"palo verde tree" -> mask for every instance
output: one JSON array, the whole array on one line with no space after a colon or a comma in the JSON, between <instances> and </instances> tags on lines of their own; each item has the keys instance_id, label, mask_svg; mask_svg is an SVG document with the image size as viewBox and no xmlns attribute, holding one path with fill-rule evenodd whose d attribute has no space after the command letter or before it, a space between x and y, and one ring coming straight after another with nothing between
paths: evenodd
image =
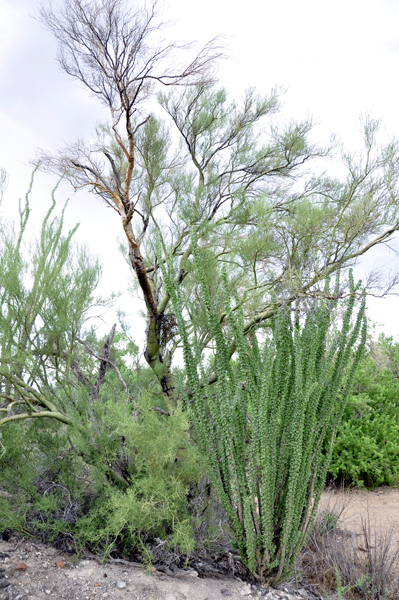
<instances>
[{"instance_id":1,"label":"palo verde tree","mask_svg":"<svg viewBox=\"0 0 399 600\"><path fill-rule=\"evenodd\" d=\"M260 345L255 332L250 341L245 334L245 323L242 310L233 311L226 270L223 275L223 286L216 299L209 289L203 262L194 235L192 243L197 277L205 306L208 327L215 341L215 347L211 360L217 379L213 385L209 382L206 361L195 330L192 335L184 314L183 297L173 268L160 265L171 297L182 339L188 387L181 386L200 446L208 461L208 472L213 485L229 518L243 562L259 582L276 581L289 574L313 524L329 466L335 431L344 411L354 375L366 343L365 294L353 281L352 271L349 278L349 294L344 303L340 330L331 331L331 325L337 317L337 300L325 298L309 302L304 319L298 307L292 312L289 304L282 305L273 315L271 331ZM331 291L328 278L324 290L327 297L338 297L339 278ZM363 296L357 315L353 313L358 293ZM237 350L236 360L232 360L230 349L233 343ZM225 317L221 323L220 304L225 308Z\"/></svg>"},{"instance_id":2,"label":"palo verde tree","mask_svg":"<svg viewBox=\"0 0 399 600\"><path fill-rule=\"evenodd\" d=\"M278 305L290 305L294 300L325 296L324 280L349 266L371 248L389 239L398 228L398 144L394 140L383 147L378 144L378 123L368 119L364 124L364 151L358 155L342 154L342 163L347 173L340 180L317 172L318 159L327 157L334 149L309 142L311 119L279 125L275 116L280 108L277 90L262 98L251 88L240 103L230 100L225 90L218 87L212 72L222 53L218 40L211 41L194 59L181 66L177 62L188 47L160 42L161 23L156 0L149 7L130 10L125 0L64 0L58 9L41 8L40 19L59 41L58 61L63 70L86 87L110 112L110 122L97 127L94 139L69 144L54 155L41 151L34 161L42 170L64 176L76 190L89 189L107 203L120 219L135 280L145 302L147 324L144 356L159 380L168 406L176 406L180 397L171 369L172 356L180 341L170 306L170 296L163 284L159 264L179 258L175 284L180 286L202 349L212 344L213 333L209 329L199 284L190 273L192 262L191 229L194 225L212 294L220 287L222 265L227 269L229 286L237 291L237 306L243 313L245 335L272 317ZM161 255L154 251L156 235L161 236ZM237 350L233 342L230 355Z\"/></svg>"},{"instance_id":3,"label":"palo verde tree","mask_svg":"<svg viewBox=\"0 0 399 600\"><path fill-rule=\"evenodd\" d=\"M168 86L203 82L210 79L215 59L221 54L216 39L208 43L196 57L184 66L176 64L173 51L189 49L190 45L166 44L153 39L164 26L159 20L155 0L149 8L133 12L127 8L125 0L101 0L97 2L85 2L81 0L66 0L59 14L44 8L40 9L40 18L59 41L59 62L65 72L81 81L111 112L110 127L100 128L100 161L94 157L98 150L87 149L80 141L69 148L60 160L41 155L39 162L42 168L54 171L67 177L76 189L88 185L108 203L120 216L128 244L129 257L144 297L148 315L148 341L145 357L157 374L167 397L175 404L176 393L171 382L170 361L162 352L160 341L164 309L159 307L156 290L149 276L141 250L141 244L149 226L152 191L159 187L159 177L163 175L164 165L156 166L156 158L151 150L147 198L138 203L131 193L136 180L137 136L150 117L141 118L140 106L152 95L156 83ZM165 154L165 141L161 134L148 142L158 147L158 153ZM109 173L103 173L102 157L106 160ZM135 215L140 217L140 223L133 227ZM154 123L148 127L154 132Z\"/></svg>"}]
</instances>

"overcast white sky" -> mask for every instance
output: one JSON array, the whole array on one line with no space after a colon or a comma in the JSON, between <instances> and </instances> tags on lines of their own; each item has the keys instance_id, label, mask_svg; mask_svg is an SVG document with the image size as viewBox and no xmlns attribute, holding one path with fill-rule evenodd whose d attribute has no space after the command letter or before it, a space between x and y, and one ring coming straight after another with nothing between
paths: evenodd
<instances>
[{"instance_id":1,"label":"overcast white sky","mask_svg":"<svg viewBox=\"0 0 399 600\"><path fill-rule=\"evenodd\" d=\"M387 133L399 136L399 0L336 0L332 2L317 0L250 0L234 3L229 0L202 0L198 2L183 0L167 0L165 4L165 16L178 21L169 31L171 39L197 40L203 43L217 34L227 35L231 58L221 64L220 75L223 84L238 98L249 84L266 93L277 84L288 87L284 102L284 116L304 117L311 114L319 125L316 131L321 140L334 131L349 147L356 147L359 141L359 115L367 113L382 118ZM48 150L56 150L66 141L89 137L96 120L106 120L108 115L86 91L60 71L55 60L56 45L51 36L30 15L36 7L36 0L0 0L0 165L10 173L11 179L0 213L2 219L15 216L18 200L27 190L31 172L27 162L38 146ZM71 198L67 216L68 225L80 220L79 239L86 241L93 252L99 254L105 266L101 291L124 289L130 273L117 250L120 224L114 214L93 197L63 188L59 194L60 204L69 194ZM369 301L369 313L388 335L399 335L398 297ZM50 191L56 179L38 173L31 197L32 221L37 225L50 201ZM394 266L399 259L388 248L381 248L371 254L358 273L377 265ZM134 315L139 308L125 295L123 299L125 311Z\"/></svg>"}]
</instances>

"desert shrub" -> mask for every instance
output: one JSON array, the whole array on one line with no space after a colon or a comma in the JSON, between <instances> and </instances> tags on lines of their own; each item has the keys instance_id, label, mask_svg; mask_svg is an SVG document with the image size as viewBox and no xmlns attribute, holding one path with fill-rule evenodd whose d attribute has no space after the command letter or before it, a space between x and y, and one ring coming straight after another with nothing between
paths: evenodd
<instances>
[{"instance_id":1,"label":"desert shrub","mask_svg":"<svg viewBox=\"0 0 399 600\"><path fill-rule=\"evenodd\" d=\"M127 550L136 548L141 545L143 538L150 537L168 538L171 544L179 547L188 553L194 545L190 519L187 510L187 496L190 484L200 478L202 461L195 447L188 442L185 434L189 427L187 414L178 406L169 417L153 410L151 395L144 394L140 403L139 416L135 418L127 415L122 404L114 404L107 414L108 428L117 436L123 439L123 452L126 458L125 468L128 472L129 487L124 491L109 485L102 499L92 511L77 523L77 535L80 540L109 553L116 541Z\"/></svg>"},{"instance_id":2,"label":"desert shrub","mask_svg":"<svg viewBox=\"0 0 399 600\"><path fill-rule=\"evenodd\" d=\"M3 509L0 514L0 531L8 528L28 534L40 535L44 539L53 540L61 533L68 534L73 531L77 519L91 507L95 498L100 496L104 483L101 473L95 466L86 464L72 446L74 435L64 426L51 419L11 422L0 430L0 436L4 449L3 455L0 459L0 487L3 491Z\"/></svg>"},{"instance_id":3,"label":"desert shrub","mask_svg":"<svg viewBox=\"0 0 399 600\"><path fill-rule=\"evenodd\" d=\"M378 344L374 344L368 354L362 361L355 377L354 388L344 412L341 426L338 428L329 469L329 479L344 479L349 483L353 483L359 487L374 487L380 485L395 485L399 483L399 384L396 354L398 353L398 344L394 344L392 339L381 336Z\"/></svg>"},{"instance_id":4,"label":"desert shrub","mask_svg":"<svg viewBox=\"0 0 399 600\"><path fill-rule=\"evenodd\" d=\"M399 578L397 569L399 556L399 551L395 546L396 531L394 526L384 533L380 528L373 531L370 525L369 513L362 521L362 540L352 530L345 520L346 498L337 496L335 506L328 506L326 510L319 511L309 537L296 562L296 568L302 575L325 590L334 590L340 598L347 598L355 600L397 600L399 592ZM326 592L325 597L330 598L330 592ZM333 522L334 527L328 526Z\"/></svg>"},{"instance_id":5,"label":"desert shrub","mask_svg":"<svg viewBox=\"0 0 399 600\"><path fill-rule=\"evenodd\" d=\"M192 538L185 497L201 465L194 445L188 445L188 418L179 408L169 415L158 382L151 369L140 367L137 346L129 336L128 328L121 313L119 331L113 326L107 336L100 338L94 328L87 328L93 305L109 306L109 302L94 295L101 271L100 265L87 251L73 243L75 228L65 234L63 222L65 207L57 218L54 190L51 204L43 220L39 235L27 237L30 211L29 196L33 183L33 175L31 185L19 212L19 225L0 226L0 531L9 528L53 539L61 536L81 544L90 541L91 545L108 551L112 539L131 547L145 535L165 537L189 551Z\"/></svg>"},{"instance_id":6,"label":"desert shrub","mask_svg":"<svg viewBox=\"0 0 399 600\"><path fill-rule=\"evenodd\" d=\"M153 410L154 396L148 393L142 393L138 402L128 404L124 395L107 399L101 398L93 407L99 427L95 445L95 452L91 452L92 433L88 425L87 432L47 419L11 423L1 429L2 455L0 459L0 489L4 490L1 498L0 531L8 528L41 536L50 540L62 535L81 547L85 544L107 555L117 542L119 548L131 551L143 549L143 539L158 537L186 552L190 551L194 544L190 516L187 510L187 496L191 484L199 479L202 473L202 462L194 446L188 442L186 433L189 426L187 416L179 407L169 416ZM109 465L122 476L128 485L121 487L109 476Z\"/></svg>"}]
</instances>

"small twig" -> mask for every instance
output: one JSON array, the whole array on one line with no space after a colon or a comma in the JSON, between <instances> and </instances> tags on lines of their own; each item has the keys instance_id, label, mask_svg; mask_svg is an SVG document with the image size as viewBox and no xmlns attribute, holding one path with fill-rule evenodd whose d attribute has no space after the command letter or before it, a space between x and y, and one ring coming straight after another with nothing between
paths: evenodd
<instances>
[{"instance_id":1,"label":"small twig","mask_svg":"<svg viewBox=\"0 0 399 600\"><path fill-rule=\"evenodd\" d=\"M132 562L122 559L116 559L109 557L108 556L108 561L116 563L118 563L130 566L141 567L142 569L143 565L141 564L136 562Z\"/></svg>"},{"instance_id":2,"label":"small twig","mask_svg":"<svg viewBox=\"0 0 399 600\"><path fill-rule=\"evenodd\" d=\"M115 363L109 359L99 355L85 342L83 340L77 339L78 342L85 346L94 357L101 361L105 361L109 363L115 370L120 381L126 390L127 398L129 398L129 391L128 387Z\"/></svg>"},{"instance_id":3,"label":"small twig","mask_svg":"<svg viewBox=\"0 0 399 600\"><path fill-rule=\"evenodd\" d=\"M166 411L165 410L158 407L153 407L152 409L155 411L157 411L167 416L170 416L170 413Z\"/></svg>"}]
</instances>

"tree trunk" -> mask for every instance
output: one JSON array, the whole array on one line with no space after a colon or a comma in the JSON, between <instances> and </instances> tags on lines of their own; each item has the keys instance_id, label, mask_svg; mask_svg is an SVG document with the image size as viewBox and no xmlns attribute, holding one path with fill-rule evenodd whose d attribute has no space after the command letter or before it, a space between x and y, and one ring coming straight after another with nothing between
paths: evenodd
<instances>
[{"instance_id":1,"label":"tree trunk","mask_svg":"<svg viewBox=\"0 0 399 600\"><path fill-rule=\"evenodd\" d=\"M178 390L175 385L173 376L171 372L171 355L167 352L162 352L160 341L160 323L163 316L154 318L150 316L148 317L146 349L144 355L147 362L156 376L161 386L165 401L170 409L178 406L179 398Z\"/></svg>"},{"instance_id":2,"label":"tree trunk","mask_svg":"<svg viewBox=\"0 0 399 600\"><path fill-rule=\"evenodd\" d=\"M147 315L146 348L144 354L146 361L156 376L161 386L164 398L166 403L169 408L175 408L179 401L178 390L174 383L174 379L171 372L171 355L166 349L162 347L161 335L162 323L164 311L160 313L158 310L157 295L152 282L149 278L145 268L143 256L142 258L139 247L134 237L130 222L124 224L125 233L129 243L129 253L131 265L135 272L141 289L142 290L147 310Z\"/></svg>"}]
</instances>

